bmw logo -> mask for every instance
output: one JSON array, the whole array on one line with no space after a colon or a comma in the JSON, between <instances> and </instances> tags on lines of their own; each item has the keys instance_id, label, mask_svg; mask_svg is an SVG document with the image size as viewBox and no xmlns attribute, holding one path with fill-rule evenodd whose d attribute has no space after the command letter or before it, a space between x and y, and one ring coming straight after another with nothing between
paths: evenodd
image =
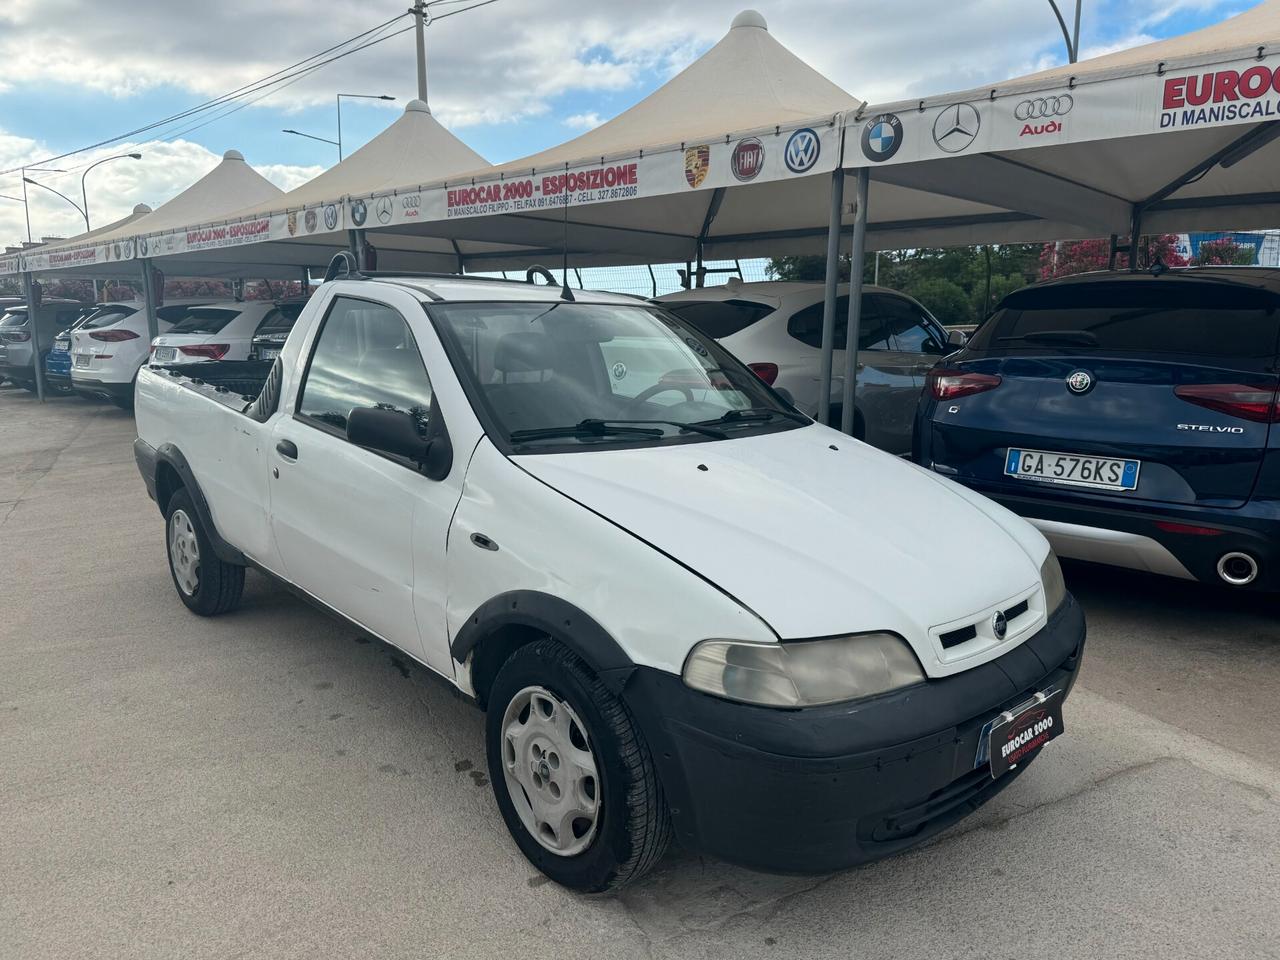
<instances>
[{"instance_id":1,"label":"bmw logo","mask_svg":"<svg viewBox=\"0 0 1280 960\"><path fill-rule=\"evenodd\" d=\"M1087 393L1096 384L1093 375L1084 370L1075 370L1066 378L1066 384L1069 390L1073 393L1079 395Z\"/></svg>"},{"instance_id":2,"label":"bmw logo","mask_svg":"<svg viewBox=\"0 0 1280 960\"><path fill-rule=\"evenodd\" d=\"M821 150L821 142L815 131L810 128L801 128L792 133L784 149L784 160L787 167L792 173L799 174L807 172L814 167L819 158Z\"/></svg>"},{"instance_id":3,"label":"bmw logo","mask_svg":"<svg viewBox=\"0 0 1280 960\"><path fill-rule=\"evenodd\" d=\"M994 635L997 640L1002 640L1006 637L1008 625L1005 614L1001 611L997 611L992 618L992 627Z\"/></svg>"},{"instance_id":4,"label":"bmw logo","mask_svg":"<svg viewBox=\"0 0 1280 960\"><path fill-rule=\"evenodd\" d=\"M903 130L901 120L893 113L884 113L871 118L865 126L861 138L861 144L864 155L873 162L883 162L891 158L899 151L903 138Z\"/></svg>"},{"instance_id":5,"label":"bmw logo","mask_svg":"<svg viewBox=\"0 0 1280 960\"><path fill-rule=\"evenodd\" d=\"M351 206L351 214L353 223L358 227L363 226L367 218L367 207L364 200L355 200Z\"/></svg>"}]
</instances>

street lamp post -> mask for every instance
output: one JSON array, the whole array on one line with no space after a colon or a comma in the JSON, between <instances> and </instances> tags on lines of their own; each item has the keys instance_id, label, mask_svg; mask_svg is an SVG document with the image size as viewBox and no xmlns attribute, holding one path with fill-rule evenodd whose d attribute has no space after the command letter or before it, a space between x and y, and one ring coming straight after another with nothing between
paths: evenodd
<instances>
[{"instance_id":1,"label":"street lamp post","mask_svg":"<svg viewBox=\"0 0 1280 960\"><path fill-rule=\"evenodd\" d=\"M343 158L342 137L341 100L343 98L373 99L387 101L393 101L397 98L389 95L369 95L359 94L339 93L336 95L337 113L337 129L338 139L337 143L340 162Z\"/></svg>"},{"instance_id":2,"label":"street lamp post","mask_svg":"<svg viewBox=\"0 0 1280 960\"><path fill-rule=\"evenodd\" d=\"M28 181L26 175L29 169L33 172L63 173L67 172L60 169L50 168L22 168L21 172L23 183L23 196L22 201L24 205L24 210L28 239L28 243L33 242L29 211L28 193L26 186Z\"/></svg>"},{"instance_id":3,"label":"street lamp post","mask_svg":"<svg viewBox=\"0 0 1280 960\"><path fill-rule=\"evenodd\" d=\"M23 178L24 184L29 184L41 187L57 195L73 207L84 217L86 225L86 231L89 231L89 222L87 213L78 205L72 200L64 194L53 188L24 176Z\"/></svg>"},{"instance_id":4,"label":"street lamp post","mask_svg":"<svg viewBox=\"0 0 1280 960\"><path fill-rule=\"evenodd\" d=\"M113 156L102 159L95 162L86 167L82 174L82 189L83 213L85 217L87 230L91 229L88 211L87 191L86 180L88 172L97 166L114 160L123 159L131 159L138 160L142 158L142 154L138 152L133 152L126 154Z\"/></svg>"},{"instance_id":5,"label":"street lamp post","mask_svg":"<svg viewBox=\"0 0 1280 960\"><path fill-rule=\"evenodd\" d=\"M1076 0L1074 15L1074 28L1070 32L1056 0L1048 0L1059 23L1067 48L1069 63L1076 63L1079 55L1079 40L1082 0Z\"/></svg>"},{"instance_id":6,"label":"street lamp post","mask_svg":"<svg viewBox=\"0 0 1280 960\"><path fill-rule=\"evenodd\" d=\"M322 137L305 133L292 129L283 129L283 133L294 135L333 145L339 148L339 155L341 160L341 153L340 146L337 141Z\"/></svg>"}]
</instances>

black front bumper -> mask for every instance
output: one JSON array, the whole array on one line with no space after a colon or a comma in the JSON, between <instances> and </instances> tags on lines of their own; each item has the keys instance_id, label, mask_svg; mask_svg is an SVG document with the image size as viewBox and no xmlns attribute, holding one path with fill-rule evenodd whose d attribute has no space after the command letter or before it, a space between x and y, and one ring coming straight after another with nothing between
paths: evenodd
<instances>
[{"instance_id":1,"label":"black front bumper","mask_svg":"<svg viewBox=\"0 0 1280 960\"><path fill-rule=\"evenodd\" d=\"M676 675L648 668L636 669L623 693L645 734L661 777L677 835L684 845L748 867L781 872L821 873L875 860L910 847L954 824L1011 783L1034 760L993 781L987 764L974 768L982 728L1003 710L1018 705L1036 691L1058 686L1068 694L1078 672L1085 636L1085 621L1080 606L1070 597L1037 635L998 659L956 675L865 701L791 711L736 704L690 690Z\"/></svg>"}]
</instances>

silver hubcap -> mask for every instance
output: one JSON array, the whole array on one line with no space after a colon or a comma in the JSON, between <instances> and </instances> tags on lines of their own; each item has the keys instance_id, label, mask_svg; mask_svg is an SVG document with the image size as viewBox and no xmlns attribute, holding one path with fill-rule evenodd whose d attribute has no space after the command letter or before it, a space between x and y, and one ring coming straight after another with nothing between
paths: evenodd
<instances>
[{"instance_id":1,"label":"silver hubcap","mask_svg":"<svg viewBox=\"0 0 1280 960\"><path fill-rule=\"evenodd\" d=\"M569 705L543 687L533 686L522 690L510 701L503 716L503 764L508 792L522 823L545 849L565 857L581 853L590 845L596 833L601 810L600 788L595 759L583 724Z\"/></svg>"},{"instance_id":2,"label":"silver hubcap","mask_svg":"<svg viewBox=\"0 0 1280 960\"><path fill-rule=\"evenodd\" d=\"M189 517L183 510L177 509L171 515L169 523L169 551L176 582L185 595L194 597L199 585L199 546L195 530Z\"/></svg>"}]
</instances>

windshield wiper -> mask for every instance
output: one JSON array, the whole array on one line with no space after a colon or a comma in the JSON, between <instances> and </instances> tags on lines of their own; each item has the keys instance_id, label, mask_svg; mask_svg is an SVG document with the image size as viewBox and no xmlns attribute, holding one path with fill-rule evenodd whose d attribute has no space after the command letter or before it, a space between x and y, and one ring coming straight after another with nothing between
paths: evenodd
<instances>
[{"instance_id":1,"label":"windshield wiper","mask_svg":"<svg viewBox=\"0 0 1280 960\"><path fill-rule=\"evenodd\" d=\"M797 412L765 407L752 407L746 408L729 410L718 418L696 422L698 426L768 421L776 417L780 417L797 423L806 424L810 422L808 418Z\"/></svg>"},{"instance_id":2,"label":"windshield wiper","mask_svg":"<svg viewBox=\"0 0 1280 960\"><path fill-rule=\"evenodd\" d=\"M610 418L605 421L591 421L612 424L647 424L664 425L676 427L683 431L687 431L718 439L726 439L726 434L709 426L698 423L692 423L681 421L654 419L620 419Z\"/></svg>"},{"instance_id":3,"label":"windshield wiper","mask_svg":"<svg viewBox=\"0 0 1280 960\"><path fill-rule=\"evenodd\" d=\"M612 426L610 421L588 418L574 425L518 430L511 433L510 439L513 443L565 437L590 438L601 438L613 435L657 439L664 435L663 430L621 425Z\"/></svg>"},{"instance_id":4,"label":"windshield wiper","mask_svg":"<svg viewBox=\"0 0 1280 960\"><path fill-rule=\"evenodd\" d=\"M1034 332L1018 336L1007 336L998 338L998 342L1010 342L1025 341L1033 343L1039 343L1094 347L1099 346L1100 342L1095 334L1087 331L1077 330L1048 330Z\"/></svg>"}]
</instances>

